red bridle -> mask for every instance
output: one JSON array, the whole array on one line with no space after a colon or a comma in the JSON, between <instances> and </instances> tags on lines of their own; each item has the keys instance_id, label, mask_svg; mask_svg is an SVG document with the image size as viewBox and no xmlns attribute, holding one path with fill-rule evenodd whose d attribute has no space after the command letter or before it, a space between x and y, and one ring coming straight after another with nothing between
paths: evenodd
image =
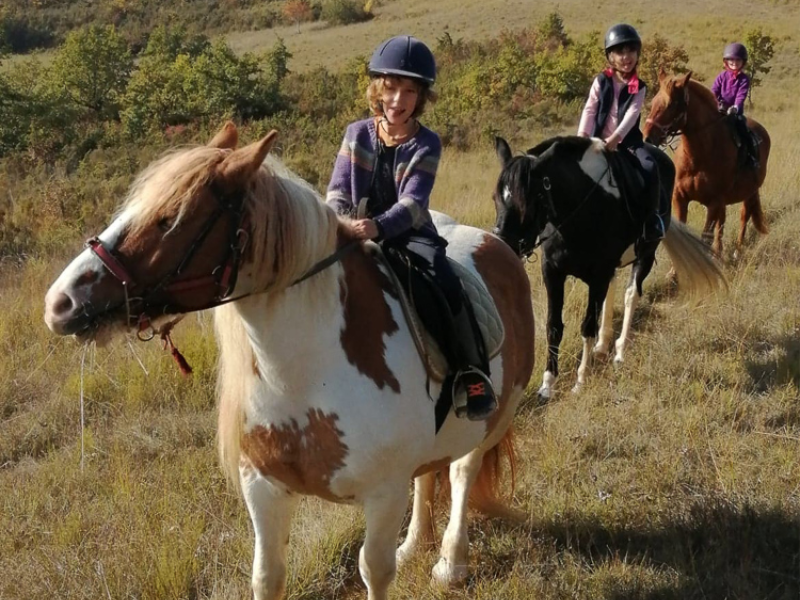
<instances>
[{"instance_id":1,"label":"red bridle","mask_svg":"<svg viewBox=\"0 0 800 600\"><path fill-rule=\"evenodd\" d=\"M102 263L107 270L122 284L125 297L123 303L127 313L127 326L136 326L139 339L147 341L159 334L184 373L189 374L192 370L170 339L170 332L178 320L171 321L158 330L153 327L148 311L158 306L162 315L200 311L224 303L235 287L242 255L248 241L243 211L243 194L229 196L214 188L213 183L211 191L219 205L208 219L177 266L149 289L144 289L137 297L130 297L129 292L136 289L138 283L129 270L114 253L96 236L86 241L86 246ZM230 213L230 228L226 252L221 263L207 275L192 277L180 277L182 273L191 261L223 213ZM154 302L158 295L191 291L209 289L214 293L208 302L189 308L174 302Z\"/></svg>"}]
</instances>

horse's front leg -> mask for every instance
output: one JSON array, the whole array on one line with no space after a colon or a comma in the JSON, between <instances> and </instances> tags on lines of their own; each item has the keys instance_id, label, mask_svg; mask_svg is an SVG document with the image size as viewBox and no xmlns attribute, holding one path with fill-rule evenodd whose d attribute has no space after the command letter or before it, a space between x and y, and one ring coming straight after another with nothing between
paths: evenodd
<instances>
[{"instance_id":1,"label":"horse's front leg","mask_svg":"<svg viewBox=\"0 0 800 600\"><path fill-rule=\"evenodd\" d=\"M442 540L441 557L435 566L432 575L433 583L443 587L448 587L462 583L466 579L468 572L468 551L467 514L469 493L481 467L484 451L477 449L451 464L450 469L451 499L451 512L449 522Z\"/></svg>"},{"instance_id":2,"label":"horse's front leg","mask_svg":"<svg viewBox=\"0 0 800 600\"><path fill-rule=\"evenodd\" d=\"M405 541L397 550L397 561L399 568L421 549L432 546L435 542L435 528L433 522L433 511L436 477L436 470L414 478L414 499L411 519Z\"/></svg>"},{"instance_id":3,"label":"horse's front leg","mask_svg":"<svg viewBox=\"0 0 800 600\"><path fill-rule=\"evenodd\" d=\"M253 468L240 468L240 477L243 495L253 524L255 536L255 545L253 562L252 585L255 600L279 600L284 597L286 582L286 553L292 516L297 503L296 496L262 478Z\"/></svg>"},{"instance_id":4,"label":"horse's front leg","mask_svg":"<svg viewBox=\"0 0 800 600\"><path fill-rule=\"evenodd\" d=\"M609 284L608 291L603 306L599 334L597 344L594 346L593 353L596 357L602 360L607 359L613 335L613 325L614 305L616 290L616 271Z\"/></svg>"},{"instance_id":5,"label":"horse's front leg","mask_svg":"<svg viewBox=\"0 0 800 600\"><path fill-rule=\"evenodd\" d=\"M363 501L366 520L366 537L359 554L359 571L368 591L368 600L388 600L388 589L396 574L396 543L408 502L407 495L407 478L402 481L387 483Z\"/></svg>"},{"instance_id":6,"label":"horse's front leg","mask_svg":"<svg viewBox=\"0 0 800 600\"><path fill-rule=\"evenodd\" d=\"M687 223L688 217L688 207L690 199L688 194L681 188L677 186L676 187L673 194L672 203L673 213L675 218L682 223ZM674 285L677 283L677 273L673 265L667 275L667 280Z\"/></svg>"},{"instance_id":7,"label":"horse's front leg","mask_svg":"<svg viewBox=\"0 0 800 600\"><path fill-rule=\"evenodd\" d=\"M598 322L604 301L607 296L610 282L613 275L613 270L609 276L601 278L589 284L589 298L586 313L581 328L583 340L583 348L580 366L579 364L577 381L572 391L575 393L579 392L581 387L585 384L592 357L592 351L598 331Z\"/></svg>"},{"instance_id":8,"label":"horse's front leg","mask_svg":"<svg viewBox=\"0 0 800 600\"><path fill-rule=\"evenodd\" d=\"M543 278L546 288L548 303L547 326L547 337L548 349L546 367L543 378L543 382L538 392L539 403L546 403L552 398L554 385L558 374L559 346L562 340L564 327L562 315L564 299L564 289L566 278L566 274L557 270L547 263L546 258L543 262Z\"/></svg>"}]
</instances>

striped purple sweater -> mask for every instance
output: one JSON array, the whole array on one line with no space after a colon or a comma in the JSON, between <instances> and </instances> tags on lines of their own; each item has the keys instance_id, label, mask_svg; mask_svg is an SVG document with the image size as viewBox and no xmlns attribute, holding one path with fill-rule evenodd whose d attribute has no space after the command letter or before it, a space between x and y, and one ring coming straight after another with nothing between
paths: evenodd
<instances>
[{"instance_id":1,"label":"striped purple sweater","mask_svg":"<svg viewBox=\"0 0 800 600\"><path fill-rule=\"evenodd\" d=\"M404 233L413 228L423 234L436 232L428 210L430 197L441 153L441 143L438 135L421 125L415 136L396 147L394 171L398 202L382 214L371 216L379 225L385 239L390 239ZM368 196L377 157L378 140L374 117L352 123L347 127L341 147L336 158L325 201L340 214L355 216L360 200Z\"/></svg>"}]
</instances>

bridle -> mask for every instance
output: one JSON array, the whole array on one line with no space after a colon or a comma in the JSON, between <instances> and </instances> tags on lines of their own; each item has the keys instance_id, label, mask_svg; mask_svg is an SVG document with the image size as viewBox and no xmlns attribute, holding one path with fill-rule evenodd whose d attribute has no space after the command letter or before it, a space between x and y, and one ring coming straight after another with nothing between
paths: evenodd
<instances>
[{"instance_id":1,"label":"bridle","mask_svg":"<svg viewBox=\"0 0 800 600\"><path fill-rule=\"evenodd\" d=\"M667 125L660 124L657 120L650 118L645 119L646 124L658 129L664 137L664 142L660 145L669 145L674 138L684 133L688 120L688 105L689 101L688 92L686 90L678 113L672 121Z\"/></svg>"},{"instance_id":2,"label":"bridle","mask_svg":"<svg viewBox=\"0 0 800 600\"><path fill-rule=\"evenodd\" d=\"M217 202L217 208L206 220L185 254L175 267L153 285L134 296L129 295L139 284L113 250L108 248L96 235L86 242L86 246L103 264L106 269L122 284L125 295L123 302L111 308L107 313L124 303L127 315L127 326L137 326L137 336L144 341L151 339L157 332L153 328L149 311L157 305L164 315L204 310L224 303L235 287L242 255L249 239L243 211L244 193L227 194L212 183L209 190ZM220 263L210 274L196 277L181 277L184 272L220 218L226 213L231 216L226 251ZM203 290L212 289L212 300L198 306L186 307L176 303L165 304L155 301L164 294Z\"/></svg>"},{"instance_id":3,"label":"bridle","mask_svg":"<svg viewBox=\"0 0 800 600\"><path fill-rule=\"evenodd\" d=\"M527 261L537 248L563 229L581 210L591 197L595 190L612 167L608 161L605 171L595 180L593 185L584 197L571 212L567 215L556 225L554 223L554 231L549 236L541 237L538 232L536 238L529 248L524 248L523 244L528 242L528 236L523 235L519 242L518 254L522 259ZM557 217L554 200L552 194L552 184L549 177L546 175L540 179L541 185L536 191L536 199L538 204L544 204L545 210L545 215L550 222Z\"/></svg>"},{"instance_id":4,"label":"bridle","mask_svg":"<svg viewBox=\"0 0 800 600\"><path fill-rule=\"evenodd\" d=\"M247 217L244 208L244 191L228 194L211 182L210 191L218 206L205 222L183 257L174 268L153 285L144 289L138 296L129 296L130 290L136 289L137 281L113 250L109 248L96 236L86 241L86 247L101 261L104 266L123 286L124 301L107 309L107 314L124 304L127 315L126 322L128 327L135 327L138 340L148 341L159 335L169 349L184 374L191 373L191 369L170 338L171 329L183 318L185 313L204 310L238 300L257 292L247 292L231 298L237 280L243 254L249 240ZM224 214L228 214L230 223L225 254L220 263L207 275L192 277L181 276L218 221ZM341 259L359 244L360 240L352 240L318 262L290 285L296 285L324 270ZM212 290L211 299L207 302L189 307L173 302L165 304L157 299L167 293L206 290ZM178 314L176 318L156 329L149 314L157 306L162 315Z\"/></svg>"}]
</instances>

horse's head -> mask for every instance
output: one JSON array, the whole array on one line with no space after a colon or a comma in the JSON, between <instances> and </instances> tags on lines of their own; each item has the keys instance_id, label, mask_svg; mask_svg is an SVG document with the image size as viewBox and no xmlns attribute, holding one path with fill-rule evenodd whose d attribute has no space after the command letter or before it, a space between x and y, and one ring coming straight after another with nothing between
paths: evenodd
<instances>
[{"instance_id":1,"label":"horse's head","mask_svg":"<svg viewBox=\"0 0 800 600\"><path fill-rule=\"evenodd\" d=\"M275 131L255 143L236 151L238 133L230 122L206 146L176 151L153 163L138 176L116 218L106 230L88 242L86 250L73 260L48 291L45 301L45 322L54 333L104 341L113 333L136 326L141 330L148 329L167 316L215 306L233 290L242 252L247 242L247 225L243 222L245 195L276 137Z\"/></svg>"},{"instance_id":2,"label":"horse's head","mask_svg":"<svg viewBox=\"0 0 800 600\"><path fill-rule=\"evenodd\" d=\"M646 141L655 145L660 145L670 136L678 134L685 128L689 114L689 83L692 73L690 72L682 76L669 77L662 71L659 76L659 90L652 101L650 111L643 131Z\"/></svg>"},{"instance_id":3,"label":"horse's head","mask_svg":"<svg viewBox=\"0 0 800 600\"><path fill-rule=\"evenodd\" d=\"M548 200L550 181L545 177L538 176L535 171L537 158L529 154L513 156L509 145L503 138L495 137L495 150L503 166L494 193L494 200L496 211L496 222L493 232L506 242L519 256L526 256L532 253L539 235L546 224L547 208L540 200Z\"/></svg>"}]
</instances>

